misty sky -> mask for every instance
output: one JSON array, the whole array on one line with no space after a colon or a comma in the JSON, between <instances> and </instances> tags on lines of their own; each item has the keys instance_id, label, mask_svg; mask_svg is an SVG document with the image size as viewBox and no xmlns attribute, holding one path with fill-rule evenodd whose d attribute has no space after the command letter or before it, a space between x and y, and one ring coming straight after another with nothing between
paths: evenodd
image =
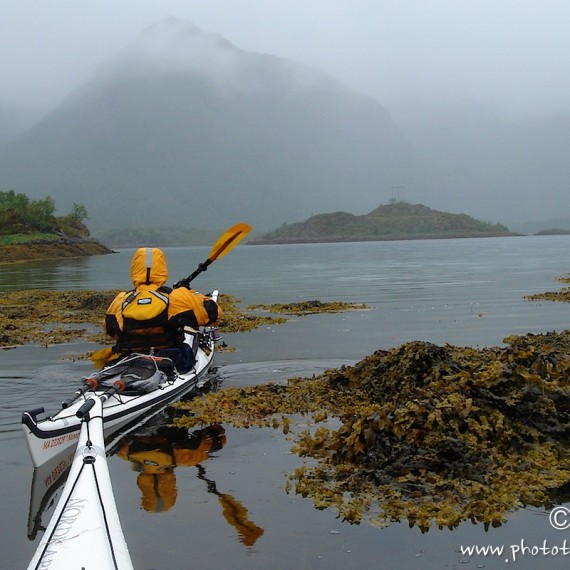
<instances>
[{"instance_id":1,"label":"misty sky","mask_svg":"<svg viewBox=\"0 0 570 570\"><path fill-rule=\"evenodd\" d=\"M307 63L333 75L350 87L373 96L397 116L419 103L435 100L480 105L508 115L539 115L570 110L570 2L564 0L186 0L0 0L0 69L2 80L0 102L35 108L39 113L50 109L73 89L89 81L96 69L138 36L149 25L170 16L191 21L201 28L221 34L244 50L269 53Z\"/></svg>"}]
</instances>

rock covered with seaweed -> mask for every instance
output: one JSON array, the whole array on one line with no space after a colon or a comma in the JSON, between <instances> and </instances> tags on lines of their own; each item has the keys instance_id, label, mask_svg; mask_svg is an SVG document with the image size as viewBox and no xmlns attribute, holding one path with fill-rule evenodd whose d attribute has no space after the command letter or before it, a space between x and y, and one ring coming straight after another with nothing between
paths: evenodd
<instances>
[{"instance_id":1,"label":"rock covered with seaweed","mask_svg":"<svg viewBox=\"0 0 570 570\"><path fill-rule=\"evenodd\" d=\"M313 460L292 473L289 485L298 493L312 498L317 508L335 507L343 518L356 524L364 520L380 526L404 519L426 531L432 524L452 528L466 520L499 526L510 510L526 505L547 506L570 480L568 445L570 410L569 404L570 332L541 334L505 338L506 346L477 349L412 342L387 351L378 351L351 367L343 367L310 379L292 379L285 385L268 385L238 389L228 389L185 404L195 414L180 421L192 425L222 420L238 426L281 425L288 431L292 422L289 414L308 414L311 428L298 428L294 451Z\"/></svg>"}]
</instances>

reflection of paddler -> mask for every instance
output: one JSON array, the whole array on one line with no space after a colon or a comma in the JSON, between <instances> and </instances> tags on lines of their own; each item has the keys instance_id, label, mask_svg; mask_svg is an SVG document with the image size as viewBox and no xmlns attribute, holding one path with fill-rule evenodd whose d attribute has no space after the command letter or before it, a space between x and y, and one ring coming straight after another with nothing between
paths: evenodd
<instances>
[{"instance_id":1,"label":"reflection of paddler","mask_svg":"<svg viewBox=\"0 0 570 570\"><path fill-rule=\"evenodd\" d=\"M218 424L193 432L189 435L185 429L169 428L159 428L154 435L126 438L121 442L117 455L131 462L134 470L138 471L137 484L142 494L141 505L144 510L151 512L163 512L169 510L175 503L177 495L176 479L174 468L178 466L193 466L208 459L209 454L223 448L226 441L224 428Z\"/></svg>"},{"instance_id":2,"label":"reflection of paddler","mask_svg":"<svg viewBox=\"0 0 570 570\"><path fill-rule=\"evenodd\" d=\"M206 472L203 466L197 464L199 478L207 482L208 492L216 495L222 505L224 518L236 529L240 541L246 546L253 546L259 537L264 533L264 529L257 526L247 518L248 510L232 496L225 493L221 493L217 490L215 482L206 478Z\"/></svg>"}]
</instances>

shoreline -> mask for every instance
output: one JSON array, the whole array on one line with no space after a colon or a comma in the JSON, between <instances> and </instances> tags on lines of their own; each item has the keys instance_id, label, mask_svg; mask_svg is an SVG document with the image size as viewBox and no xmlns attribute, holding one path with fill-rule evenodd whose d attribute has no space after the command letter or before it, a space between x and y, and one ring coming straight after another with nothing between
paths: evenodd
<instances>
[{"instance_id":1,"label":"shoreline","mask_svg":"<svg viewBox=\"0 0 570 570\"><path fill-rule=\"evenodd\" d=\"M274 245L297 244L322 243L378 242L391 241L437 240L442 239L497 238L498 237L526 237L525 234L521 234L510 232L506 233L488 234L476 233L472 234L426 235L416 234L412 235L400 236L393 235L381 237L375 236L367 237L345 236L314 238L305 237L276 239L272 239L254 238L247 241L246 245Z\"/></svg>"},{"instance_id":2,"label":"shoreline","mask_svg":"<svg viewBox=\"0 0 570 570\"><path fill-rule=\"evenodd\" d=\"M90 240L79 240L65 239L67 240L55 241L35 242L5 245L0 246L0 265L32 261L37 261L51 259L64 259L68 258L110 254L115 252L106 246L96 241Z\"/></svg>"}]
</instances>

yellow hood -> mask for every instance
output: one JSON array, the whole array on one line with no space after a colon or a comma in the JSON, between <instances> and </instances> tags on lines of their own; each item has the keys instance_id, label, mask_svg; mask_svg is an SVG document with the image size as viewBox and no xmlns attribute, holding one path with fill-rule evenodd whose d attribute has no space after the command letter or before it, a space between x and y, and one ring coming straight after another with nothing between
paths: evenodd
<instances>
[{"instance_id":1,"label":"yellow hood","mask_svg":"<svg viewBox=\"0 0 570 570\"><path fill-rule=\"evenodd\" d=\"M131 278L135 287L142 285L153 285L159 287L165 284L168 278L167 264L165 254L159 248L139 248L133 256L131 264Z\"/></svg>"}]
</instances>

